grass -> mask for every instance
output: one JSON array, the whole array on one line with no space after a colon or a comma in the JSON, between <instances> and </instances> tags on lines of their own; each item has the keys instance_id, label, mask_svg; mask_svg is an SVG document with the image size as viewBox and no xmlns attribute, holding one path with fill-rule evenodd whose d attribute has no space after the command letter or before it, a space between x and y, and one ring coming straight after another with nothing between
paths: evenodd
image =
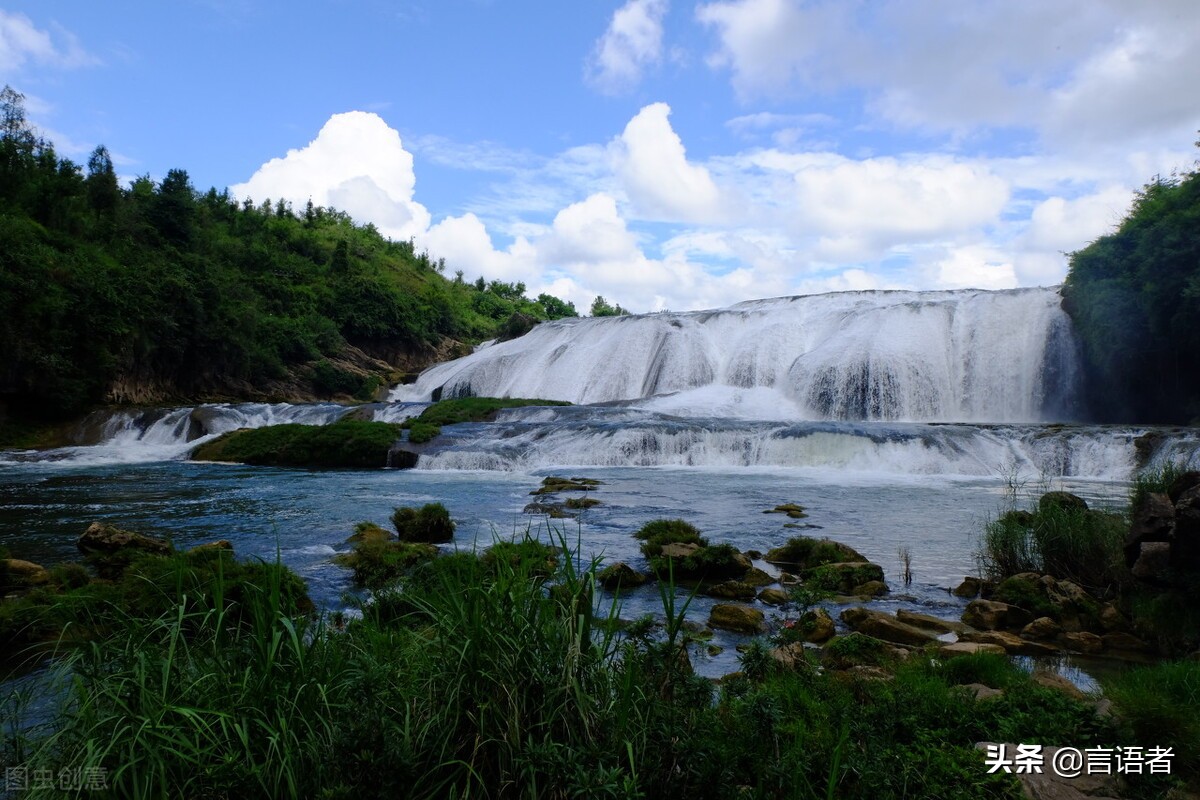
<instances>
[{"instance_id":1,"label":"grass","mask_svg":"<svg viewBox=\"0 0 1200 800\"><path fill-rule=\"evenodd\" d=\"M1135 476L1130 496L1130 509L1138 509L1149 494L1156 493L1166 494L1175 482L1188 471L1185 466L1172 462L1166 462L1156 469L1143 470Z\"/></svg>"},{"instance_id":2,"label":"grass","mask_svg":"<svg viewBox=\"0 0 1200 800\"><path fill-rule=\"evenodd\" d=\"M233 431L198 446L190 456L194 460L231 462L265 466L348 468L382 468L388 465L389 452L401 435L401 427L395 424L346 419L328 425L321 426L288 424Z\"/></svg>"},{"instance_id":3,"label":"grass","mask_svg":"<svg viewBox=\"0 0 1200 800\"><path fill-rule=\"evenodd\" d=\"M1125 574L1123 547L1128 524L1124 515L1047 503L1032 511L1012 510L987 524L977 556L983 572L990 577L1001 578L1025 572L1035 572L1073 581L1091 590L1099 590L1119 582Z\"/></svg>"},{"instance_id":4,"label":"grass","mask_svg":"<svg viewBox=\"0 0 1200 800\"><path fill-rule=\"evenodd\" d=\"M830 563L851 562L863 562L868 560L848 546L829 540L799 536L790 538L784 545L770 550L766 556L766 560L772 563L783 564L796 569L809 569Z\"/></svg>"},{"instance_id":5,"label":"grass","mask_svg":"<svg viewBox=\"0 0 1200 800\"><path fill-rule=\"evenodd\" d=\"M235 595L218 589L193 597L190 577L154 585L164 604L132 613L118 602L97 607L103 636L65 648L69 692L46 727L6 731L5 762L35 769L106 768L112 796L381 798L385 797L572 798L783 798L1016 798L1013 776L988 775L974 741L1067 741L1078 747L1118 741L1118 731L1085 705L1040 687L1002 658L966 657L943 663L920 656L898 665L890 682L780 669L759 651L741 675L715 686L692 673L681 648L686 610L669 578L660 585L665 626L618 633L616 605L596 604L595 563L580 564L571 548L526 537L494 546L489 554L455 553L426 561L363 607L363 617L339 629L292 609L285 572L270 569ZM968 678L1003 685L1003 698L975 704L956 686ZM848 636L833 646L861 659L879 650L863 637ZM1171 694L1192 709L1195 696Z\"/></svg>"},{"instance_id":6,"label":"grass","mask_svg":"<svg viewBox=\"0 0 1200 800\"><path fill-rule=\"evenodd\" d=\"M419 508L403 507L396 508L391 518L400 540L406 542L418 542L443 543L451 540L455 530L455 525L444 505L440 503L430 503Z\"/></svg>"},{"instance_id":7,"label":"grass","mask_svg":"<svg viewBox=\"0 0 1200 800\"><path fill-rule=\"evenodd\" d=\"M1104 682L1105 691L1118 707L1123 721L1128 727L1130 742L1143 743L1148 746L1171 747L1175 751L1171 772L1190 785L1193 791L1200 787L1200 717L1195 713L1200 706L1200 661L1177 661L1133 669L1118 674Z\"/></svg>"},{"instance_id":8,"label":"grass","mask_svg":"<svg viewBox=\"0 0 1200 800\"><path fill-rule=\"evenodd\" d=\"M572 405L568 402L536 399L474 397L438 401L425 409L418 417L402 422L402 427L409 430L409 442L416 444L425 443L440 435L442 426L468 422L490 421L494 419L498 411L504 409L531 406L557 406Z\"/></svg>"}]
</instances>

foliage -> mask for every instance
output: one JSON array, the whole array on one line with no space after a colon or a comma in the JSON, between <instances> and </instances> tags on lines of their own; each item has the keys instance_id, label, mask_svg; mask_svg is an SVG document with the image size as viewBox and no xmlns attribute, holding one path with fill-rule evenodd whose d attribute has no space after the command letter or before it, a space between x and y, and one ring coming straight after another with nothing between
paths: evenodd
<instances>
[{"instance_id":1,"label":"foliage","mask_svg":"<svg viewBox=\"0 0 1200 800\"><path fill-rule=\"evenodd\" d=\"M995 579L1025 572L1035 572L1073 581L1087 588L1100 589L1120 581L1125 573L1123 548L1127 522L1122 515L1043 502L1033 511L1015 510L1006 512L986 525L978 555L983 572Z\"/></svg>"},{"instance_id":2,"label":"foliage","mask_svg":"<svg viewBox=\"0 0 1200 800\"><path fill-rule=\"evenodd\" d=\"M1168 493L1174 483L1187 472L1186 467L1175 462L1165 462L1157 468L1142 470L1134 478L1133 485L1130 495L1130 510L1137 510L1149 495L1157 493L1164 494Z\"/></svg>"},{"instance_id":3,"label":"foliage","mask_svg":"<svg viewBox=\"0 0 1200 800\"><path fill-rule=\"evenodd\" d=\"M848 546L826 539L816 539L809 537L798 536L789 538L785 544L777 548L772 548L766 556L767 560L773 563L787 564L800 569L809 569L831 563L866 561L865 558Z\"/></svg>"},{"instance_id":4,"label":"foliage","mask_svg":"<svg viewBox=\"0 0 1200 800\"><path fill-rule=\"evenodd\" d=\"M424 409L420 415L402 423L402 427L409 430L409 441L415 444L427 442L440 435L442 426L468 422L492 421L500 409L533 406L557 406L570 405L570 402L535 399L509 398L467 397L439 401Z\"/></svg>"},{"instance_id":5,"label":"foliage","mask_svg":"<svg viewBox=\"0 0 1200 800\"><path fill-rule=\"evenodd\" d=\"M649 559L660 555L663 545L671 543L678 543L704 545L706 541L700 536L699 529L682 519L667 520L663 519L658 519L645 524L641 529L634 533L634 537L642 541L641 552Z\"/></svg>"},{"instance_id":6,"label":"foliage","mask_svg":"<svg viewBox=\"0 0 1200 800\"><path fill-rule=\"evenodd\" d=\"M448 510L440 503L429 503L418 509L409 507L399 507L395 509L391 519L400 540L404 542L425 542L436 543L447 542L452 539L455 527Z\"/></svg>"},{"instance_id":7,"label":"foliage","mask_svg":"<svg viewBox=\"0 0 1200 800\"><path fill-rule=\"evenodd\" d=\"M1193 171L1180 176L1156 177L1139 192L1129 213L1114 232L1070 255L1070 268L1063 290L1065 305L1081 338L1090 381L1104 390L1090 393L1096 414L1104 421L1137 422L1185 422L1200 413L1200 274L1200 177Z\"/></svg>"},{"instance_id":8,"label":"foliage","mask_svg":"<svg viewBox=\"0 0 1200 800\"><path fill-rule=\"evenodd\" d=\"M419 564L432 558L437 554L436 548L426 543L367 539L356 544L351 553L339 555L335 560L339 565L350 568L356 585L375 590L380 589L398 580Z\"/></svg>"},{"instance_id":9,"label":"foliage","mask_svg":"<svg viewBox=\"0 0 1200 800\"><path fill-rule=\"evenodd\" d=\"M1113 700L1123 721L1128 725L1133 734L1127 740L1174 748L1173 773L1188 782L1193 792L1200 788L1200 719L1194 711L1200 707L1200 661L1186 660L1141 667L1113 674L1103 682L1106 695Z\"/></svg>"},{"instance_id":10,"label":"foliage","mask_svg":"<svg viewBox=\"0 0 1200 800\"><path fill-rule=\"evenodd\" d=\"M363 617L339 628L290 612L274 572L235 598L183 602L183 591L159 613L106 605L102 638L72 649L60 668L71 675L57 715L41 730L5 729L4 755L31 768L105 769L114 797L190 796L429 797L663 797L1012 798L1018 796L1013 776L987 775L975 741L1068 741L1078 748L1121 741L1118 730L1083 704L1036 685L1006 662L977 657L940 662L918 657L896 666L891 682L771 668L762 647L742 660L757 682L728 678L714 702L711 683L691 673L680 653L684 609L665 596L666 636L616 634L615 610L593 607L594 569L563 548L552 572L545 571L544 550L530 558L491 558L460 552L428 561L363 607ZM976 703L956 685L969 678L1002 684L1005 694L987 703ZM1196 705L1195 683L1168 688L1180 715ZM871 650L865 636L830 645L861 659Z\"/></svg>"},{"instance_id":11,"label":"foliage","mask_svg":"<svg viewBox=\"0 0 1200 800\"><path fill-rule=\"evenodd\" d=\"M591 306L590 312L592 317L603 317L629 315L628 311L619 305L613 305L608 303L603 296L597 296L594 300Z\"/></svg>"},{"instance_id":12,"label":"foliage","mask_svg":"<svg viewBox=\"0 0 1200 800\"><path fill-rule=\"evenodd\" d=\"M444 279L440 264L407 241L388 241L372 225L358 226L344 212L311 205L298 214L285 202L238 203L227 191L196 191L184 169L170 169L160 183L143 176L119 188L108 151L101 145L88 158L87 174L28 128L21 94L6 87L0 103L0 309L0 399L30 418L70 416L104 399L119 378L130 378L174 397L245 396L248 388L264 393L287 376L314 383L318 393L370 397L369 376L340 373L329 361L355 347L369 353L428 352L446 336L470 342L493 337L515 313L537 321L574 315L573 307L547 295L527 299L524 284Z\"/></svg>"},{"instance_id":13,"label":"foliage","mask_svg":"<svg viewBox=\"0 0 1200 800\"><path fill-rule=\"evenodd\" d=\"M400 437L400 425L348 419L343 419L329 425L284 424L229 432L196 448L190 457L195 460L223 461L267 466L358 468L381 468L388 465L388 455L392 446Z\"/></svg>"}]
</instances>

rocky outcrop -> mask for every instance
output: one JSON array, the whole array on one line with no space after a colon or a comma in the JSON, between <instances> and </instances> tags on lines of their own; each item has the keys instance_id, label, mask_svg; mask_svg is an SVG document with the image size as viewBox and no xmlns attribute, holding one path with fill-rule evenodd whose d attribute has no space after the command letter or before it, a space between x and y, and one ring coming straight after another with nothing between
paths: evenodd
<instances>
[{"instance_id":1,"label":"rocky outcrop","mask_svg":"<svg viewBox=\"0 0 1200 800\"><path fill-rule=\"evenodd\" d=\"M1014 628L1019 628L1032 620L1028 612L1018 607L1001 602L980 599L970 602L962 614L962 621L971 627L981 630L992 630Z\"/></svg>"},{"instance_id":2,"label":"rocky outcrop","mask_svg":"<svg viewBox=\"0 0 1200 800\"><path fill-rule=\"evenodd\" d=\"M135 550L158 555L167 555L171 549L167 541L120 529L107 523L95 522L90 525L77 541L77 548L85 554L110 554L125 550Z\"/></svg>"},{"instance_id":3,"label":"rocky outcrop","mask_svg":"<svg viewBox=\"0 0 1200 800\"><path fill-rule=\"evenodd\" d=\"M761 610L734 604L715 604L711 610L708 622L709 627L749 634L757 634L766 632L765 617Z\"/></svg>"},{"instance_id":4,"label":"rocky outcrop","mask_svg":"<svg viewBox=\"0 0 1200 800\"><path fill-rule=\"evenodd\" d=\"M935 640L936 636L930 631L904 623L886 613L859 607L844 610L840 617L853 631L884 641L905 645L922 646Z\"/></svg>"}]
</instances>

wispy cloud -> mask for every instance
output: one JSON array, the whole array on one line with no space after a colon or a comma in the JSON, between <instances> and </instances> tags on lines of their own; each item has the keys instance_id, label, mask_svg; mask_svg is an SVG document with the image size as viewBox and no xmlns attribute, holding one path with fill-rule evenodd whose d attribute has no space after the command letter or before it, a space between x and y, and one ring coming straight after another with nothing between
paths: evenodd
<instances>
[{"instance_id":1,"label":"wispy cloud","mask_svg":"<svg viewBox=\"0 0 1200 800\"><path fill-rule=\"evenodd\" d=\"M663 54L663 19L668 9L668 0L630 0L615 12L606 31L596 44L585 66L585 78L590 85L606 94L619 94L635 87L640 81L646 69L661 62Z\"/></svg>"}]
</instances>

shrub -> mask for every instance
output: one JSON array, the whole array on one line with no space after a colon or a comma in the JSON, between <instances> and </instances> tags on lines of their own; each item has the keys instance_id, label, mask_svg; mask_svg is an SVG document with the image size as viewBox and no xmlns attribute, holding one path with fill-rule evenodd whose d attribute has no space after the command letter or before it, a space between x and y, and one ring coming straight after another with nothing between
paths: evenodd
<instances>
[{"instance_id":1,"label":"shrub","mask_svg":"<svg viewBox=\"0 0 1200 800\"><path fill-rule=\"evenodd\" d=\"M689 523L681 519L658 519L646 524L633 535L642 542L641 551L648 558L653 558L660 555L663 545L675 543L695 544L701 546L706 545L706 541L700 535L699 530Z\"/></svg>"},{"instance_id":2,"label":"shrub","mask_svg":"<svg viewBox=\"0 0 1200 800\"><path fill-rule=\"evenodd\" d=\"M767 553L766 560L772 563L784 564L801 569L808 569L830 563L868 561L851 547L826 539L817 539L799 536L790 538L784 545L772 549Z\"/></svg>"},{"instance_id":3,"label":"shrub","mask_svg":"<svg viewBox=\"0 0 1200 800\"><path fill-rule=\"evenodd\" d=\"M420 509L408 507L399 507L395 509L391 519L401 541L439 543L449 542L453 537L455 526L447 509L440 502L423 505Z\"/></svg>"}]
</instances>

